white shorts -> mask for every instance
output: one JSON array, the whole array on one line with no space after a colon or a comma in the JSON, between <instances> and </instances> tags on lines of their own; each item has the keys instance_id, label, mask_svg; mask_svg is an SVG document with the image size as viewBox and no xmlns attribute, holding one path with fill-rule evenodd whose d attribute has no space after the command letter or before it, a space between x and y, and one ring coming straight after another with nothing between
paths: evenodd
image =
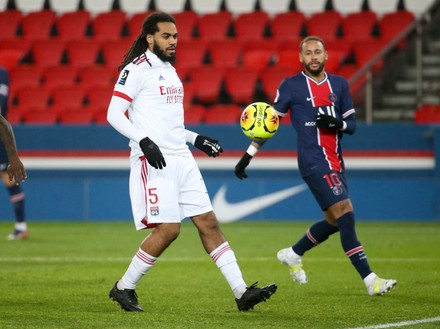
<instances>
[{"instance_id":1,"label":"white shorts","mask_svg":"<svg viewBox=\"0 0 440 329\"><path fill-rule=\"evenodd\" d=\"M153 227L159 223L180 223L185 217L191 217L211 211L213 209L211 203L203 178L192 154L188 156L183 155L164 155L166 166L161 170L150 166L144 157L131 157L131 168L129 184L131 204L135 225L137 230Z\"/></svg>"}]
</instances>

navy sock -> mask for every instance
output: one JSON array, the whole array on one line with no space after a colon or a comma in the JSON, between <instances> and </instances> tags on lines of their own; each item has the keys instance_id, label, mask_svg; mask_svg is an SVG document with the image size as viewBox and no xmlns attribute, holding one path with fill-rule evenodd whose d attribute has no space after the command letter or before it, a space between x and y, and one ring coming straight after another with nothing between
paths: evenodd
<instances>
[{"instance_id":1,"label":"navy sock","mask_svg":"<svg viewBox=\"0 0 440 329\"><path fill-rule=\"evenodd\" d=\"M24 205L25 195L20 185L14 185L7 188L10 196L11 203L13 206L16 217L16 222L18 223L25 222L25 216Z\"/></svg>"},{"instance_id":2,"label":"navy sock","mask_svg":"<svg viewBox=\"0 0 440 329\"><path fill-rule=\"evenodd\" d=\"M357 237L355 229L355 217L353 212L349 212L338 218L336 222L339 228L340 234L341 243L344 251L351 261L353 265L363 279L372 272L368 263L367 258L365 254L364 249Z\"/></svg>"},{"instance_id":3,"label":"navy sock","mask_svg":"<svg viewBox=\"0 0 440 329\"><path fill-rule=\"evenodd\" d=\"M315 223L308 229L306 233L296 244L292 246L293 251L297 254L301 256L307 251L328 239L328 237L338 231L338 227L333 226L329 224L326 220L322 220Z\"/></svg>"}]
</instances>

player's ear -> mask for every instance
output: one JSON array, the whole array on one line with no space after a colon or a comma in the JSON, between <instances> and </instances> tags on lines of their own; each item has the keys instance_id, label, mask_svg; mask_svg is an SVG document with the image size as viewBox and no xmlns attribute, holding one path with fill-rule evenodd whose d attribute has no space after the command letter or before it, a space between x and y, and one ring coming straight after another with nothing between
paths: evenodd
<instances>
[{"instance_id":1,"label":"player's ear","mask_svg":"<svg viewBox=\"0 0 440 329\"><path fill-rule=\"evenodd\" d=\"M299 60L302 64L303 62L303 57L301 53L299 53Z\"/></svg>"}]
</instances>

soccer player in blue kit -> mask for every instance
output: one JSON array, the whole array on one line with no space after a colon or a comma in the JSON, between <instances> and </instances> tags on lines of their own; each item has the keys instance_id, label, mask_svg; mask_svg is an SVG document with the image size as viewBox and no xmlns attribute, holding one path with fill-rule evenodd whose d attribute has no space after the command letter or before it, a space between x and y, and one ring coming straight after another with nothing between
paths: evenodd
<instances>
[{"instance_id":1,"label":"soccer player in blue kit","mask_svg":"<svg viewBox=\"0 0 440 329\"><path fill-rule=\"evenodd\" d=\"M7 116L9 89L9 77L7 72L4 68L0 67L0 107L2 138L0 142L0 176L10 195L10 201L14 209L16 219L15 228L13 232L7 236L7 240L16 240L28 238L28 230L25 218L25 205L24 207L25 196L16 174L12 173L18 173L23 179L26 175L22 164L18 157L15 144L15 140L9 122L6 121Z\"/></svg>"},{"instance_id":2,"label":"soccer player in blue kit","mask_svg":"<svg viewBox=\"0 0 440 329\"><path fill-rule=\"evenodd\" d=\"M277 258L281 263L288 266L293 280L301 284L307 283L307 277L302 267L302 256L307 251L328 239L329 236L339 231L343 250L363 280L369 295L381 295L391 290L397 284L396 280L379 278L370 268L364 249L356 234L354 210L349 196L344 164L340 142L344 133L353 134L356 128L355 111L347 82L343 77L325 73L325 64L328 55L323 40L316 36L307 36L300 44L299 58L303 65L304 70L298 74L283 80L278 89L273 106L281 118L287 115L290 109L291 122L297 133L298 166L301 176L307 184L323 212L325 218L313 224L307 231L305 235L292 246L278 251ZM245 169L265 141L253 141L234 169L238 179L248 178Z\"/></svg>"}]
</instances>

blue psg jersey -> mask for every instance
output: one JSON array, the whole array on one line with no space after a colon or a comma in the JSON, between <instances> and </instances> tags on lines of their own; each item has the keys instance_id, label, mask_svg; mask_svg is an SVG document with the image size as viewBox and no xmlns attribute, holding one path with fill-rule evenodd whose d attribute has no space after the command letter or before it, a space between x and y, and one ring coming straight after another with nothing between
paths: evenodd
<instances>
[{"instance_id":1,"label":"blue psg jersey","mask_svg":"<svg viewBox=\"0 0 440 329\"><path fill-rule=\"evenodd\" d=\"M344 132L350 134L354 133L356 125L354 108L347 81L343 77L325 73L324 80L317 82L302 72L294 76L287 78L280 84L274 104L275 109L282 118L290 112L291 122L297 133L298 164L301 175L306 177L312 174L333 171L343 172L345 170L340 142L343 134L341 130L330 128L316 128L316 117L317 113L326 114L344 120L347 126Z\"/></svg>"}]
</instances>

